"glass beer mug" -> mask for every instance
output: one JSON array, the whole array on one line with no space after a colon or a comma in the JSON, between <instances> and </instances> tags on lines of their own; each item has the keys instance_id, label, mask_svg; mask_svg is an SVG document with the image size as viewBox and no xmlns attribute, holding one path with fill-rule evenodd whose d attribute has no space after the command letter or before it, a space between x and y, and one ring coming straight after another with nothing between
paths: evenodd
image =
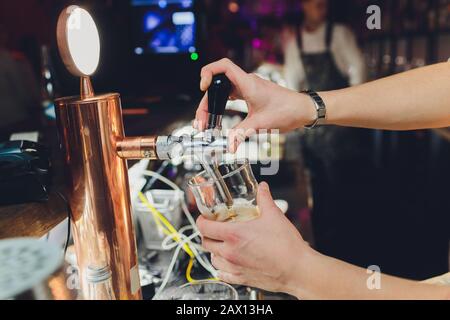
<instances>
[{"instance_id":1,"label":"glass beer mug","mask_svg":"<svg viewBox=\"0 0 450 320\"><path fill-rule=\"evenodd\" d=\"M259 217L259 212L256 202L258 184L253 174L251 166L248 160L235 160L222 163L214 169L209 168L193 177L189 182L190 188L194 195L199 210L202 215L208 219L222 222L231 221L238 221L240 222L252 220Z\"/></svg>"}]
</instances>

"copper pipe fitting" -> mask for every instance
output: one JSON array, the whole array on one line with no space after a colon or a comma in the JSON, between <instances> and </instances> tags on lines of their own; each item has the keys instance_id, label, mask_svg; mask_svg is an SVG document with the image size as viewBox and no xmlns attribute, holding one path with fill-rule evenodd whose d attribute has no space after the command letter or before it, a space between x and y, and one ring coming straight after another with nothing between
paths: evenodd
<instances>
[{"instance_id":1,"label":"copper pipe fitting","mask_svg":"<svg viewBox=\"0 0 450 320\"><path fill-rule=\"evenodd\" d=\"M149 137L135 137L127 138L129 137L118 138L116 142L116 149L118 156L124 159L142 159L144 158L154 160L158 159L156 151L156 136L151 136Z\"/></svg>"}]
</instances>

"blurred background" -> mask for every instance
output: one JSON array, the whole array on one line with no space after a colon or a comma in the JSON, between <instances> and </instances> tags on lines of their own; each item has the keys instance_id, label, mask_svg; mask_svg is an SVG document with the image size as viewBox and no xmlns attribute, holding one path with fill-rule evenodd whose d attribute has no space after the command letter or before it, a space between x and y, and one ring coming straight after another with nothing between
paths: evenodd
<instances>
[{"instance_id":1,"label":"blurred background","mask_svg":"<svg viewBox=\"0 0 450 320\"><path fill-rule=\"evenodd\" d=\"M0 1L0 141L7 140L12 132L35 130L43 132L54 125L53 100L59 96L77 95L79 83L63 66L56 47L56 22L60 11L69 4L78 4L91 12L98 25L102 43L100 67L92 79L96 92L121 92L127 134L150 134L179 127L180 121L192 119L201 94L198 88L201 66L227 56L248 72L255 72L268 79L296 90L307 88L332 89L354 85L434 63L447 61L450 56L450 0L327 1L313 0L101 0L83 1L25 0L27 1ZM280 172L276 177L261 177L270 182L277 197L289 201L288 215L310 243L322 252L364 267L375 264L384 272L413 279L422 279L447 272L449 263L450 209L449 185L450 177L450 135L446 129L408 132L330 128L311 133L297 132L284 136ZM381 30L369 30L366 25L368 6L374 4L381 8ZM229 115L240 117L245 116L245 108L237 103Z\"/></svg>"}]
</instances>

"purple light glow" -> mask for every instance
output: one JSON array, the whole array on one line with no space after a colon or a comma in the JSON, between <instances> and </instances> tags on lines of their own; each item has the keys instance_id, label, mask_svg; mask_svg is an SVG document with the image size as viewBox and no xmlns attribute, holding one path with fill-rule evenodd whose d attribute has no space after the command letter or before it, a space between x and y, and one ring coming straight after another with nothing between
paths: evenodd
<instances>
[{"instance_id":1,"label":"purple light glow","mask_svg":"<svg viewBox=\"0 0 450 320\"><path fill-rule=\"evenodd\" d=\"M262 46L262 40L257 38L255 38L252 40L252 44L253 48L258 49L260 49Z\"/></svg>"}]
</instances>

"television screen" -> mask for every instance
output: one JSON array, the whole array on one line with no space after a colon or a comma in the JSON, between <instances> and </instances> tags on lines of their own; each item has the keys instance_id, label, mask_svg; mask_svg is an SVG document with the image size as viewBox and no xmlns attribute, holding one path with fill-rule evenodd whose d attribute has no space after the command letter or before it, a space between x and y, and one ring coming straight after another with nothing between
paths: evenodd
<instances>
[{"instance_id":1,"label":"television screen","mask_svg":"<svg viewBox=\"0 0 450 320\"><path fill-rule=\"evenodd\" d=\"M134 53L138 55L149 54L186 54L196 52L196 19L194 11L194 0L132 0L134 44Z\"/></svg>"}]
</instances>

